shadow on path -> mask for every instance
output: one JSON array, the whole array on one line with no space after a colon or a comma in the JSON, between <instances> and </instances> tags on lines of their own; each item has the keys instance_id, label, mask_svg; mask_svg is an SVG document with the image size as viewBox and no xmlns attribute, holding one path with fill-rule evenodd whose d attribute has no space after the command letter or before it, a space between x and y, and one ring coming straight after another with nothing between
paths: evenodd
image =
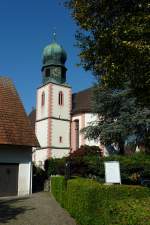
<instances>
[{"instance_id":1,"label":"shadow on path","mask_svg":"<svg viewBox=\"0 0 150 225\"><path fill-rule=\"evenodd\" d=\"M24 214L26 211L33 210L35 209L30 207L24 206L24 202L28 199L26 198L18 198L16 199L0 199L0 223L3 224L7 223L9 220L16 219L16 217L20 214Z\"/></svg>"}]
</instances>

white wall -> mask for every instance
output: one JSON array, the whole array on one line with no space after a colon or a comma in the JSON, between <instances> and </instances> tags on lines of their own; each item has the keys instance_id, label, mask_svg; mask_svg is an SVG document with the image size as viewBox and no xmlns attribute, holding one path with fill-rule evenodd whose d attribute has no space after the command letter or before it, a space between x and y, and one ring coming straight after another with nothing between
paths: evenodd
<instances>
[{"instance_id":1,"label":"white wall","mask_svg":"<svg viewBox=\"0 0 150 225\"><path fill-rule=\"evenodd\" d=\"M54 117L66 119L70 120L71 101L71 89L67 87L62 86L53 84L52 87L52 94L53 92L52 97L53 95L52 104L53 108L52 109L52 117ZM64 103L63 105L59 105L58 103L58 99L59 93L61 90L63 93L64 99Z\"/></svg>"},{"instance_id":2,"label":"white wall","mask_svg":"<svg viewBox=\"0 0 150 225\"><path fill-rule=\"evenodd\" d=\"M18 181L18 195L21 196L30 194L31 188L31 181L32 177L31 170L32 154L32 150L28 148L16 147L16 148L12 146L13 147L10 147L0 146L0 162L3 163L17 163L19 164Z\"/></svg>"},{"instance_id":3,"label":"white wall","mask_svg":"<svg viewBox=\"0 0 150 225\"><path fill-rule=\"evenodd\" d=\"M48 119L44 120L41 121L37 122L36 123L36 135L41 147L47 147L48 145Z\"/></svg>"},{"instance_id":4,"label":"white wall","mask_svg":"<svg viewBox=\"0 0 150 225\"><path fill-rule=\"evenodd\" d=\"M70 151L70 149L52 149L52 158L61 158L69 155Z\"/></svg>"},{"instance_id":5,"label":"white wall","mask_svg":"<svg viewBox=\"0 0 150 225\"><path fill-rule=\"evenodd\" d=\"M41 149L39 150L34 150L35 152L33 154L33 162L34 160L37 166L41 166L45 163L44 162L48 157L48 149Z\"/></svg>"},{"instance_id":6,"label":"white wall","mask_svg":"<svg viewBox=\"0 0 150 225\"><path fill-rule=\"evenodd\" d=\"M94 122L97 118L97 115L95 115L91 113L84 113L80 114L74 115L73 114L72 121L77 120L79 120L79 130L80 130L89 125L90 125L90 122ZM92 146L92 145L99 146L99 143L93 140L90 140L82 138L85 136L80 133L79 136L79 145L82 146L80 145L84 144ZM84 143L83 144L83 139L84 139Z\"/></svg>"},{"instance_id":7,"label":"white wall","mask_svg":"<svg viewBox=\"0 0 150 225\"><path fill-rule=\"evenodd\" d=\"M70 147L70 123L69 121L65 121L52 119L52 144L50 145L57 147L55 146L60 147ZM61 136L62 138L62 143L59 142L59 137Z\"/></svg>"},{"instance_id":8,"label":"white wall","mask_svg":"<svg viewBox=\"0 0 150 225\"><path fill-rule=\"evenodd\" d=\"M44 118L48 117L48 110L50 94L50 84L46 85L37 90L37 100L36 115L36 120L40 120ZM42 95L43 91L45 94L45 103L42 107L41 103L42 99Z\"/></svg>"},{"instance_id":9,"label":"white wall","mask_svg":"<svg viewBox=\"0 0 150 225\"><path fill-rule=\"evenodd\" d=\"M19 169L18 184L18 195L21 196L30 194L30 188L31 182L30 184L31 178L31 165L32 167L31 163L23 163L19 164Z\"/></svg>"},{"instance_id":10,"label":"white wall","mask_svg":"<svg viewBox=\"0 0 150 225\"><path fill-rule=\"evenodd\" d=\"M73 115L72 120L72 121L77 120L79 120L79 130L80 130L89 125L90 125L91 122L97 121L97 116L96 114L88 113L83 113L81 114ZM102 148L100 149L103 149L104 156L108 156L108 152L105 146L104 145L100 145L100 142L99 142L92 140L84 139L84 134L83 136L80 132L79 135L79 146L84 145L94 146L98 146ZM75 150L74 148L73 150Z\"/></svg>"},{"instance_id":11,"label":"white wall","mask_svg":"<svg viewBox=\"0 0 150 225\"><path fill-rule=\"evenodd\" d=\"M95 114L89 113L85 113L85 127L89 126L91 122L93 122L97 120L97 115ZM91 146L95 145L93 146L99 146L99 142L92 140L85 139L85 144Z\"/></svg>"}]
</instances>

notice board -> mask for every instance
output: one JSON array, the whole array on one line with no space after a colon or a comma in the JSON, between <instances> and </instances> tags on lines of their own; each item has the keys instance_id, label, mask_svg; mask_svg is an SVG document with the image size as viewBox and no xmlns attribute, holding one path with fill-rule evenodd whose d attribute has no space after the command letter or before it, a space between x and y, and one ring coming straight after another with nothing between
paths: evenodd
<instances>
[{"instance_id":1,"label":"notice board","mask_svg":"<svg viewBox=\"0 0 150 225\"><path fill-rule=\"evenodd\" d=\"M120 168L120 165L118 161L108 161L104 163L105 167L105 182L109 184L112 183L117 183L121 184Z\"/></svg>"}]
</instances>

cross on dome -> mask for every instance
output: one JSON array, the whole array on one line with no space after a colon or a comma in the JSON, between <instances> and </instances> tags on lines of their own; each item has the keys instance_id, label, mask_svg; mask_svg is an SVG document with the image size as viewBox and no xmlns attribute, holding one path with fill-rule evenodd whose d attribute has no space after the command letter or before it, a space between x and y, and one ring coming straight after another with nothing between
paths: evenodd
<instances>
[{"instance_id":1,"label":"cross on dome","mask_svg":"<svg viewBox=\"0 0 150 225\"><path fill-rule=\"evenodd\" d=\"M56 36L57 36L56 32L56 28L54 28L54 30L52 34L52 42L54 42L55 44L56 40Z\"/></svg>"}]
</instances>

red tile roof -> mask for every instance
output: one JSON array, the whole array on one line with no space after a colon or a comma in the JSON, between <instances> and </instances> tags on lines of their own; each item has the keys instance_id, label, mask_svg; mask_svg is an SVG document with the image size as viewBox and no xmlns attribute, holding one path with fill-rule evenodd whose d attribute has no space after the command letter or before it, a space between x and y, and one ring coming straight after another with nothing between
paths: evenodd
<instances>
[{"instance_id":1,"label":"red tile roof","mask_svg":"<svg viewBox=\"0 0 150 225\"><path fill-rule=\"evenodd\" d=\"M86 89L77 93L73 94L72 99L72 114L83 113L88 113L92 112L92 102L93 88L89 88L87 89Z\"/></svg>"},{"instance_id":2,"label":"red tile roof","mask_svg":"<svg viewBox=\"0 0 150 225\"><path fill-rule=\"evenodd\" d=\"M23 145L21 146L39 146L39 144L37 140L34 132L28 117L27 116L18 94L11 80L5 77L0 77L0 144Z\"/></svg>"}]
</instances>

